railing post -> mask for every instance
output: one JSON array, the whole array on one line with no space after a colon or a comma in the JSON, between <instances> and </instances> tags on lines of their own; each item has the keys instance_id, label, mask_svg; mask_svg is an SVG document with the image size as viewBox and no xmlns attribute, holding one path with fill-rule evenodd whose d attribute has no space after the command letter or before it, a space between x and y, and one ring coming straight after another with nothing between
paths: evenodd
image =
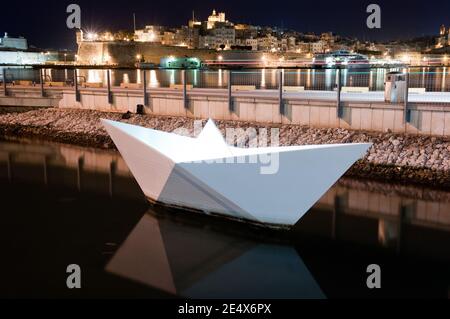
<instances>
[{"instance_id":1,"label":"railing post","mask_svg":"<svg viewBox=\"0 0 450 319\"><path fill-rule=\"evenodd\" d=\"M409 69L407 69L407 71L405 75L405 87L404 106L404 123L409 123L411 120L411 116L410 111L408 107L409 88Z\"/></svg>"},{"instance_id":2,"label":"railing post","mask_svg":"<svg viewBox=\"0 0 450 319\"><path fill-rule=\"evenodd\" d=\"M232 98L232 70L229 70L228 73L227 94L229 111L231 112L234 112L235 110Z\"/></svg>"},{"instance_id":3,"label":"railing post","mask_svg":"<svg viewBox=\"0 0 450 319\"><path fill-rule=\"evenodd\" d=\"M187 91L186 71L184 68L182 71L182 75L183 93L183 102L184 108L188 108Z\"/></svg>"},{"instance_id":4,"label":"railing post","mask_svg":"<svg viewBox=\"0 0 450 319\"><path fill-rule=\"evenodd\" d=\"M3 86L4 96L7 96L7 91L6 76L6 70L4 67L2 72L3 78Z\"/></svg>"},{"instance_id":5,"label":"railing post","mask_svg":"<svg viewBox=\"0 0 450 319\"><path fill-rule=\"evenodd\" d=\"M45 95L44 86L45 78L43 73L43 69L42 68L38 70L40 70L40 82L41 96L44 97Z\"/></svg>"},{"instance_id":6,"label":"railing post","mask_svg":"<svg viewBox=\"0 0 450 319\"><path fill-rule=\"evenodd\" d=\"M285 112L283 97L283 71L281 68L279 71L279 98L278 96L279 102L279 111L282 116L283 114L284 116Z\"/></svg>"},{"instance_id":7,"label":"railing post","mask_svg":"<svg viewBox=\"0 0 450 319\"><path fill-rule=\"evenodd\" d=\"M341 97L342 82L341 75L341 69L339 68L338 67L336 71L337 73L337 89L336 87L337 92L336 111L336 116L337 118L341 118L342 116Z\"/></svg>"},{"instance_id":8,"label":"railing post","mask_svg":"<svg viewBox=\"0 0 450 319\"><path fill-rule=\"evenodd\" d=\"M149 104L149 100L147 94L147 82L146 71L144 68L143 73L143 90L144 102L144 106L148 106Z\"/></svg>"},{"instance_id":9,"label":"railing post","mask_svg":"<svg viewBox=\"0 0 450 319\"><path fill-rule=\"evenodd\" d=\"M74 69L74 80L75 96L76 102L80 102L81 100L80 93L78 87L78 78L77 69Z\"/></svg>"},{"instance_id":10,"label":"railing post","mask_svg":"<svg viewBox=\"0 0 450 319\"><path fill-rule=\"evenodd\" d=\"M108 102L109 104L113 104L113 97L111 89L111 84L110 71L108 68L107 73L107 88Z\"/></svg>"}]
</instances>

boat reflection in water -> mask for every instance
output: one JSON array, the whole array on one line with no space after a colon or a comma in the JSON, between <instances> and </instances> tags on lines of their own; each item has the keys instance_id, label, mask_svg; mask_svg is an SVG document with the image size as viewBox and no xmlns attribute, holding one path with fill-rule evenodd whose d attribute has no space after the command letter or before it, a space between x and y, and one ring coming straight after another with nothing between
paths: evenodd
<instances>
[{"instance_id":1,"label":"boat reflection in water","mask_svg":"<svg viewBox=\"0 0 450 319\"><path fill-rule=\"evenodd\" d=\"M193 298L325 298L324 294L295 249L289 246L260 243L189 224L185 222L181 224L169 219L157 218L150 213L145 214L107 265L107 271L177 295Z\"/></svg>"},{"instance_id":2,"label":"boat reflection in water","mask_svg":"<svg viewBox=\"0 0 450 319\"><path fill-rule=\"evenodd\" d=\"M448 297L450 290L450 191L421 187L341 178L288 233L256 228L245 224L149 205L118 152L50 143L30 142L0 142L0 186L4 195L0 231L5 246L2 284L0 294L15 291L17 296L42 296L45 287L47 296L72 296L73 292L66 289L64 268L75 261L82 264L88 285L98 287L95 296L100 297L108 294L137 296L174 295L195 298L258 298L318 298L387 296L392 297ZM382 267L382 289L371 290L366 287L366 267L374 262ZM22 275L38 259L46 266L35 268L32 278L36 283L30 287L29 278ZM80 296L89 296L90 291L81 289ZM38 287L27 294L16 287L29 290Z\"/></svg>"}]
</instances>

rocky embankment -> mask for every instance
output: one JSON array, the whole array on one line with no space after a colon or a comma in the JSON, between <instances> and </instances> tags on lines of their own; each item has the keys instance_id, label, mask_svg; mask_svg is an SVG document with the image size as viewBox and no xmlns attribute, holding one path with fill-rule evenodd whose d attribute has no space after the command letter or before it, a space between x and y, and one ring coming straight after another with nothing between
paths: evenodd
<instances>
[{"instance_id":1,"label":"rocky embankment","mask_svg":"<svg viewBox=\"0 0 450 319\"><path fill-rule=\"evenodd\" d=\"M279 127L279 139L280 145L292 145L359 142L370 142L374 144L364 159L357 162L347 174L349 176L391 181L426 184L430 186L450 188L450 138L387 133L361 132L344 129L323 129L292 125L267 125L230 121L215 121L224 133L226 128L267 128L269 132L272 127ZM99 121L101 117L144 126L166 131L172 131L182 128L194 132L194 120L189 118L155 116L131 114L128 119L122 119L122 114L84 110L50 109L39 109L20 111L11 109L11 112L0 112L0 136L7 139L20 138L40 139L86 146L106 148L114 148L114 145Z\"/></svg>"}]
</instances>

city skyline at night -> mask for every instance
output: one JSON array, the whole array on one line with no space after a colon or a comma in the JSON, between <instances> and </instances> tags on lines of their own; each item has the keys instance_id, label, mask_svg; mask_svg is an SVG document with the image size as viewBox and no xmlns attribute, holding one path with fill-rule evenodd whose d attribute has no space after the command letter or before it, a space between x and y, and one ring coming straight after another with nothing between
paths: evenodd
<instances>
[{"instance_id":1,"label":"city skyline at night","mask_svg":"<svg viewBox=\"0 0 450 319\"><path fill-rule=\"evenodd\" d=\"M196 17L203 18L207 17L213 9L226 12L231 21L262 26L270 26L304 32L322 33L331 31L342 36L355 37L361 40L375 41L402 40L418 37L437 35L440 24L449 25L446 12L450 11L450 4L445 1L437 1L432 5L416 1L391 3L387 1L378 1L381 11L381 29L369 29L366 25L366 20L369 14L366 9L370 2L349 1L338 3L325 0L319 4L310 2L287 3L280 5L250 1L244 3L236 1L218 1L211 3L197 1L175 3L176 10L169 10L165 2L157 1L145 4L138 1L129 1L126 7L121 4L104 1L93 2L77 1L81 8L81 18L82 28L86 30L133 30L133 13L136 13L136 27L148 25L163 25L176 27L187 24L194 10ZM8 10L17 14L5 16L0 23L1 30L15 36L25 36L31 45L44 48L66 49L75 49L76 44L74 31L67 28L65 22L67 17L66 8L70 2L42 1L48 5L41 3L28 3L29 10L20 10L19 4L8 4Z\"/></svg>"}]
</instances>

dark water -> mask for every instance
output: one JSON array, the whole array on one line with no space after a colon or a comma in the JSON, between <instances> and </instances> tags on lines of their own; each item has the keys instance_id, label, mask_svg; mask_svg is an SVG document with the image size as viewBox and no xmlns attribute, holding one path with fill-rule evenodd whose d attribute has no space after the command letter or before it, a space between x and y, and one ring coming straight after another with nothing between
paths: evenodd
<instances>
[{"instance_id":1,"label":"dark water","mask_svg":"<svg viewBox=\"0 0 450 319\"><path fill-rule=\"evenodd\" d=\"M416 187L381 184L376 182L341 179L299 222L291 231L282 233L201 215L165 209L148 204L118 153L57 144L0 142L0 171L1 211L0 238L2 249L0 271L0 297L139 297L246 298L430 297L449 298L450 287L450 192ZM82 288L69 290L66 286L66 266L77 263L82 269ZM381 268L381 289L369 290L366 285L368 264L378 264Z\"/></svg>"},{"instance_id":2,"label":"dark water","mask_svg":"<svg viewBox=\"0 0 450 319\"><path fill-rule=\"evenodd\" d=\"M304 86L306 90L333 90L337 83L337 74L335 69L285 69L283 83L287 86ZM446 67L421 67L410 69L410 87L419 87L434 92L450 92L450 70ZM372 68L370 69L348 69L342 71L342 85L368 87L372 91L383 91L386 73L390 71L406 71L401 69ZM252 69L248 70L233 71L232 85L253 85L258 89L276 89L278 85L278 69ZM196 88L226 88L229 78L227 70L187 70L187 83ZM168 87L172 84L182 84L182 72L178 70L161 70L145 70L148 87ZM131 70L120 69L111 71L111 80L112 86L118 86L122 83L143 83L143 70ZM79 83L88 82L101 82L105 88L107 84L106 70L92 69L78 69ZM8 82L15 80L31 80L39 82L39 71L31 69L8 69L5 74ZM44 69L45 81L69 82L73 81L74 74L73 70L53 69Z\"/></svg>"}]
</instances>

